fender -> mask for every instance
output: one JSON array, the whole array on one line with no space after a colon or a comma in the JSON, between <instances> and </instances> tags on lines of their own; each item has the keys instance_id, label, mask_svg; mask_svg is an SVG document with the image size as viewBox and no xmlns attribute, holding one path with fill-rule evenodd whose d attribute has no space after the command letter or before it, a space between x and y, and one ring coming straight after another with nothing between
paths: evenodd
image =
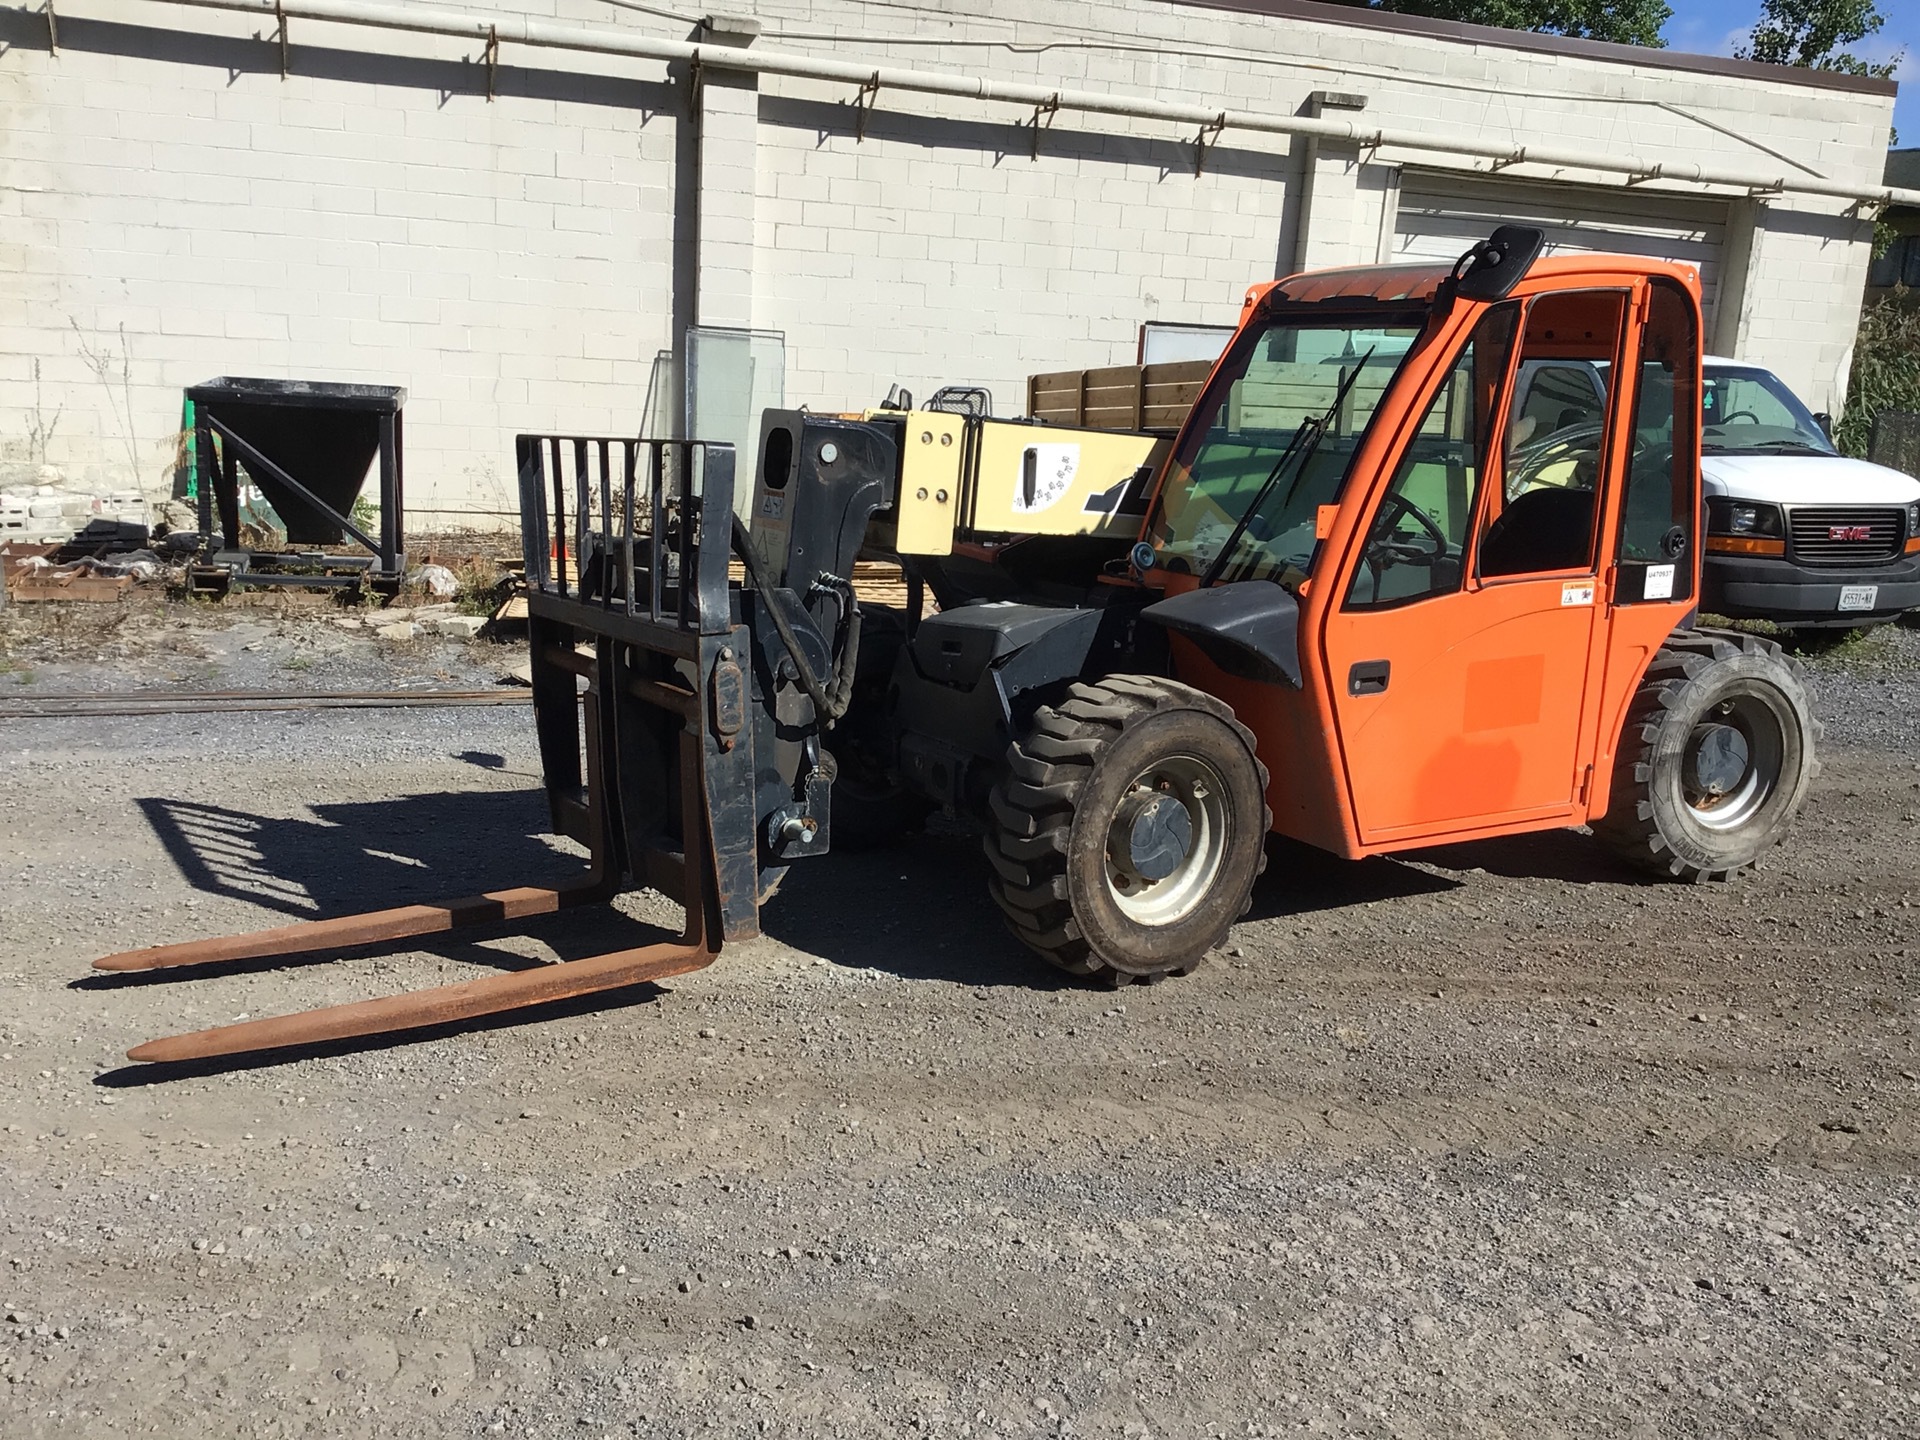
<instances>
[{"instance_id":1,"label":"fender","mask_svg":"<svg viewBox=\"0 0 1920 1440\"><path fill-rule=\"evenodd\" d=\"M1295 596L1279 585L1265 580L1248 580L1192 590L1146 606L1139 617L1191 641L1220 669L1236 677L1303 688L1298 648L1299 605Z\"/></svg>"}]
</instances>

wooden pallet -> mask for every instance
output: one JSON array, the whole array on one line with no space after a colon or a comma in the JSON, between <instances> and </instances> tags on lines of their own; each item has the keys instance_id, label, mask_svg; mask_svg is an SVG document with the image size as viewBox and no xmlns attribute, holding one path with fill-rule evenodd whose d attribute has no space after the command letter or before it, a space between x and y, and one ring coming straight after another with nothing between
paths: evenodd
<instances>
[{"instance_id":1,"label":"wooden pallet","mask_svg":"<svg viewBox=\"0 0 1920 1440\"><path fill-rule=\"evenodd\" d=\"M1141 431L1174 431L1182 423L1213 367L1209 361L1179 361L1117 367L1051 373L1029 376L1027 395L1028 415L1057 424L1090 428Z\"/></svg>"}]
</instances>

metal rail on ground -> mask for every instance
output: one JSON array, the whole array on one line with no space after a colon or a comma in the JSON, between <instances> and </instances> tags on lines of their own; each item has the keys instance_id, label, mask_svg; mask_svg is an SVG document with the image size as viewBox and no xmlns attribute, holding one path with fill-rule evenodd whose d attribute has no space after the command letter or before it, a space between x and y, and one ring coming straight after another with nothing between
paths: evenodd
<instances>
[{"instance_id":1,"label":"metal rail on ground","mask_svg":"<svg viewBox=\"0 0 1920 1440\"><path fill-rule=\"evenodd\" d=\"M280 692L246 691L137 691L25 695L0 698L0 719L123 717L221 713L263 713L339 709L438 708L523 704L531 701L531 691L517 688L488 690L306 691Z\"/></svg>"}]
</instances>

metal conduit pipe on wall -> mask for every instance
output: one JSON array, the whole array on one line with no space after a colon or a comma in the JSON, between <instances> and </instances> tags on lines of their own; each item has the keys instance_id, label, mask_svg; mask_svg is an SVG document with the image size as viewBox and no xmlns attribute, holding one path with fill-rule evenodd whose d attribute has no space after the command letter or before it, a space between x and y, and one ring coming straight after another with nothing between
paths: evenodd
<instances>
[{"instance_id":1,"label":"metal conduit pipe on wall","mask_svg":"<svg viewBox=\"0 0 1920 1440\"><path fill-rule=\"evenodd\" d=\"M990 80L980 77L652 37L608 28L550 23L522 16L481 17L367 0L149 0L154 3L228 10L271 20L304 19L451 36L468 40L689 63L709 67L1008 103L1030 109L1060 109L1196 125L1210 144L1226 129L1331 140L1370 149L1412 150L1484 159L1505 166L1528 164L1622 175L1632 182L1672 181L1728 187L1758 194L1795 193L1876 205L1920 205L1920 189L1848 185L1826 180L1536 146L1515 146L1420 131L1367 127L1352 121L1229 110L1104 92Z\"/></svg>"}]
</instances>

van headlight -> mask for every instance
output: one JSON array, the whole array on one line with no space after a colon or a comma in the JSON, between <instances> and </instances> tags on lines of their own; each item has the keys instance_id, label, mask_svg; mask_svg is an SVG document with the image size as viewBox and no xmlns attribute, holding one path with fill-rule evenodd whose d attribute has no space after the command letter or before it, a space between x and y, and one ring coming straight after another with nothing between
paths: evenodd
<instances>
[{"instance_id":1,"label":"van headlight","mask_svg":"<svg viewBox=\"0 0 1920 1440\"><path fill-rule=\"evenodd\" d=\"M1770 504L1748 502L1725 498L1710 498L1708 502L1708 526L1710 533L1746 537L1784 537L1784 526L1780 508ZM1911 527L1920 520L1920 504L1909 507L1909 533L1915 533Z\"/></svg>"}]
</instances>

